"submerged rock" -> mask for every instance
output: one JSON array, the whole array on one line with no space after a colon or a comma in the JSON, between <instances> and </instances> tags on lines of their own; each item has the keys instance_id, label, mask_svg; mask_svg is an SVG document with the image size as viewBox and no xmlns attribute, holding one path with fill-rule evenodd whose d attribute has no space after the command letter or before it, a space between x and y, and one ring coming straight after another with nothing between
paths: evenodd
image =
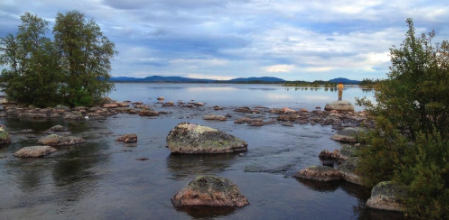
<instances>
[{"instance_id":1,"label":"submerged rock","mask_svg":"<svg viewBox=\"0 0 449 220\"><path fill-rule=\"evenodd\" d=\"M406 192L405 188L398 185L391 181L387 181L378 183L374 186L371 192L371 196L368 200L366 204L370 208L383 210L394 211L398 211L402 212L405 211L405 206L400 198L404 198L406 196Z\"/></svg>"},{"instance_id":2,"label":"submerged rock","mask_svg":"<svg viewBox=\"0 0 449 220\"><path fill-rule=\"evenodd\" d=\"M9 134L8 133L4 128L0 128L0 145L3 145L11 143L11 139Z\"/></svg>"},{"instance_id":3,"label":"submerged rock","mask_svg":"<svg viewBox=\"0 0 449 220\"><path fill-rule=\"evenodd\" d=\"M67 128L61 125L56 125L52 127L45 132L47 133L62 132L66 131L67 129Z\"/></svg>"},{"instance_id":4,"label":"submerged rock","mask_svg":"<svg viewBox=\"0 0 449 220\"><path fill-rule=\"evenodd\" d=\"M29 146L31 147L26 147L22 148L14 153L13 156L16 157L23 158L36 157L40 157L56 152L56 149L50 146Z\"/></svg>"},{"instance_id":5,"label":"submerged rock","mask_svg":"<svg viewBox=\"0 0 449 220\"><path fill-rule=\"evenodd\" d=\"M54 134L50 134L38 140L38 143L42 145L56 146L71 145L80 144L85 142L85 140L84 139L80 137L70 136L61 136Z\"/></svg>"},{"instance_id":6,"label":"submerged rock","mask_svg":"<svg viewBox=\"0 0 449 220\"><path fill-rule=\"evenodd\" d=\"M209 127L193 124L186 122L182 122L170 131L166 139L168 147L172 153L199 154L204 153L227 153L243 151L247 151L247 143L244 141L234 136Z\"/></svg>"},{"instance_id":7,"label":"submerged rock","mask_svg":"<svg viewBox=\"0 0 449 220\"><path fill-rule=\"evenodd\" d=\"M311 166L304 169L303 169L296 174L294 176L298 178L311 180L323 182L335 181L336 180L341 180L342 178L341 174L336 170L333 168L325 166Z\"/></svg>"},{"instance_id":8,"label":"submerged rock","mask_svg":"<svg viewBox=\"0 0 449 220\"><path fill-rule=\"evenodd\" d=\"M171 200L174 206L178 208L184 207L195 206L227 207L242 207L248 205L249 203L245 196L241 194L237 186L228 179L214 176L204 175L206 176L198 176L193 180L185 187L176 193L176 194Z\"/></svg>"},{"instance_id":9,"label":"submerged rock","mask_svg":"<svg viewBox=\"0 0 449 220\"><path fill-rule=\"evenodd\" d=\"M244 117L242 118L237 119L233 122L236 124L240 124L247 123L251 121L251 118L247 117Z\"/></svg>"},{"instance_id":10,"label":"submerged rock","mask_svg":"<svg viewBox=\"0 0 449 220\"><path fill-rule=\"evenodd\" d=\"M350 142L354 143L357 142L357 137L360 133L365 132L365 130L361 128L353 128L349 127L341 130L337 130L335 133L332 137L332 139L337 141L344 142Z\"/></svg>"},{"instance_id":11,"label":"submerged rock","mask_svg":"<svg viewBox=\"0 0 449 220\"><path fill-rule=\"evenodd\" d=\"M333 111L331 110L342 111L354 111L354 107L350 102L346 101L333 101L335 102L328 103L326 104L324 109L327 111Z\"/></svg>"},{"instance_id":12,"label":"submerged rock","mask_svg":"<svg viewBox=\"0 0 449 220\"><path fill-rule=\"evenodd\" d=\"M248 123L249 126L262 126L264 125L264 121L261 119L251 119Z\"/></svg>"},{"instance_id":13,"label":"submerged rock","mask_svg":"<svg viewBox=\"0 0 449 220\"><path fill-rule=\"evenodd\" d=\"M252 113L252 110L248 107L241 107L233 110L236 112L248 113Z\"/></svg>"},{"instance_id":14,"label":"submerged rock","mask_svg":"<svg viewBox=\"0 0 449 220\"><path fill-rule=\"evenodd\" d=\"M346 160L339 166L337 170L339 171L342 176L342 177L344 180L355 184L362 185L361 177L357 174L356 175L355 171L358 165L358 162L359 158L357 157L351 157Z\"/></svg>"},{"instance_id":15,"label":"submerged rock","mask_svg":"<svg viewBox=\"0 0 449 220\"><path fill-rule=\"evenodd\" d=\"M125 134L115 140L118 141L126 143L133 143L137 142L138 138L137 140L137 135L135 134Z\"/></svg>"}]
</instances>

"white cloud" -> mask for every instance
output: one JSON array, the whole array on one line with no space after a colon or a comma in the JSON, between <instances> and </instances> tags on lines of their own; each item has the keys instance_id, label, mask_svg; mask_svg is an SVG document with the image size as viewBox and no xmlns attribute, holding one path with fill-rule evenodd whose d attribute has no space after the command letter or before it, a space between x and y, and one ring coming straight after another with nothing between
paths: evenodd
<instances>
[{"instance_id":1,"label":"white cloud","mask_svg":"<svg viewBox=\"0 0 449 220\"><path fill-rule=\"evenodd\" d=\"M265 68L265 71L271 73L284 73L291 72L295 67L294 65L278 64L280 65L275 65L269 66Z\"/></svg>"}]
</instances>

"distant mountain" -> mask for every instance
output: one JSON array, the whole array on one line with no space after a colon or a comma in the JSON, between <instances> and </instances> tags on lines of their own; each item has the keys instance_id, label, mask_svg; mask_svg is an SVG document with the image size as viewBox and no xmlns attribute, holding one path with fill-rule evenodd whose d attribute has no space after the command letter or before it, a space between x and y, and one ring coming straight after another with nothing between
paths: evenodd
<instances>
[{"instance_id":1,"label":"distant mountain","mask_svg":"<svg viewBox=\"0 0 449 220\"><path fill-rule=\"evenodd\" d=\"M213 82L216 80L204 79L199 79L183 77L175 76L158 76L154 75L156 76L151 76L143 78L127 77L111 77L110 81L115 82Z\"/></svg>"},{"instance_id":2,"label":"distant mountain","mask_svg":"<svg viewBox=\"0 0 449 220\"><path fill-rule=\"evenodd\" d=\"M216 82L231 82L233 83L240 82L286 82L283 79L274 77L257 77L241 78L237 78L229 80L221 80L203 79L191 78L176 76L158 76L154 75L156 76L151 76L143 78L127 77L112 77L111 76L110 81L115 82L201 82L205 83Z\"/></svg>"},{"instance_id":3,"label":"distant mountain","mask_svg":"<svg viewBox=\"0 0 449 220\"><path fill-rule=\"evenodd\" d=\"M285 82L286 80L280 78L274 77L251 77L247 78L237 78L229 80L226 81L233 82Z\"/></svg>"},{"instance_id":4,"label":"distant mountain","mask_svg":"<svg viewBox=\"0 0 449 220\"><path fill-rule=\"evenodd\" d=\"M339 77L341 78L336 78L329 80L329 82L333 82L340 83L338 82L347 83L354 84L358 84L362 81L355 80L351 80L346 78Z\"/></svg>"}]
</instances>

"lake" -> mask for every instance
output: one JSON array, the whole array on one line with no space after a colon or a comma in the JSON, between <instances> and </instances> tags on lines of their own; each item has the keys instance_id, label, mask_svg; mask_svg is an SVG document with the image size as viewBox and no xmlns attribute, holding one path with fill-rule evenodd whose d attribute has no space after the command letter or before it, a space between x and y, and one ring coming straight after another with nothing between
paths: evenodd
<instances>
[{"instance_id":1,"label":"lake","mask_svg":"<svg viewBox=\"0 0 449 220\"><path fill-rule=\"evenodd\" d=\"M334 131L330 126L294 124L293 128L277 124L255 127L233 123L234 119L247 115L231 111L234 107L303 108L314 110L317 106L323 108L326 103L337 99L337 93L320 89L287 88L277 85L194 84L164 84L118 83L109 96L115 100L141 101L159 111L163 110L169 113L153 119L136 115L120 114L103 121L89 120L84 121L0 119L0 124L4 124L12 135L12 145L0 148L0 213L1 219L291 219L388 219L401 218L395 213L376 211L365 208L365 203L371 194L368 189L347 182L321 183L299 180L291 176L307 166L322 164L317 155L324 149L339 149L341 144L330 139ZM165 139L170 130L183 121L209 126L236 136L248 142L248 150L245 156L234 154L210 155L172 155L166 147ZM242 194L248 198L250 205L236 210L226 211L203 208L195 210L176 210L169 200L196 176L202 174L210 174L228 178L238 186ZM48 128L58 124L68 127L71 134L85 138L87 143L77 146L59 147L57 152L44 158L28 159L13 158L12 153L23 147L37 145L37 139L30 139L19 132L24 129L33 129L35 135L41 137ZM159 96L165 97L165 101L204 102L206 106L195 108L166 108L156 103ZM354 97L367 97L373 101L373 92L365 92L357 87L346 87L342 98L354 103ZM137 133L138 143L126 144L114 141L122 134ZM227 121L204 121L202 116L212 114L229 114L233 117ZM224 111L213 111L214 104L225 107ZM256 117L272 118L276 115L262 114ZM146 161L135 160L146 156ZM356 106L356 111L363 108Z\"/></svg>"}]
</instances>

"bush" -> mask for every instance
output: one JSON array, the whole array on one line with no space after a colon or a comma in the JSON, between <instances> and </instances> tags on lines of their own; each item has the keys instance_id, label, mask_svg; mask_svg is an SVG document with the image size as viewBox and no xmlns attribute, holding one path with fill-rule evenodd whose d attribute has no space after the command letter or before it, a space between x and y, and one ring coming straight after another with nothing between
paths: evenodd
<instances>
[{"instance_id":1,"label":"bush","mask_svg":"<svg viewBox=\"0 0 449 220\"><path fill-rule=\"evenodd\" d=\"M368 145L362 150L358 171L364 173L364 182L372 186L378 182L392 180L407 186L408 196L404 199L408 214L415 218L430 219L449 219L449 156L449 55L449 42L445 40L441 43L431 44L435 34L434 32L416 38L412 20L407 20L409 29L406 38L399 48L394 47L390 49L392 63L386 80L382 81L375 86L377 103L374 105L365 99L357 100L358 104L365 106L367 110L376 120L376 128L364 138Z\"/></svg>"}]
</instances>

